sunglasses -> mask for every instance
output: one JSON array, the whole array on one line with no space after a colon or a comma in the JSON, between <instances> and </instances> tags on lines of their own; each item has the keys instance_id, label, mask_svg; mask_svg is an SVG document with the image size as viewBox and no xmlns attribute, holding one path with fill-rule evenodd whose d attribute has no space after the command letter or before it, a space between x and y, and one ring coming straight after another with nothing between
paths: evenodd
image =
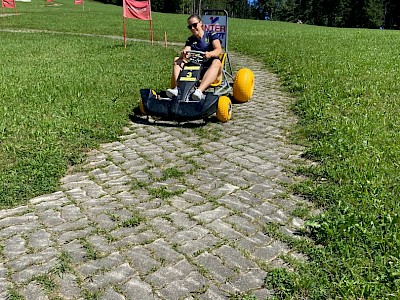
<instances>
[{"instance_id":1,"label":"sunglasses","mask_svg":"<svg viewBox=\"0 0 400 300\"><path fill-rule=\"evenodd\" d=\"M194 23L187 26L188 29L192 29L193 27L193 29L197 28L198 23Z\"/></svg>"}]
</instances>

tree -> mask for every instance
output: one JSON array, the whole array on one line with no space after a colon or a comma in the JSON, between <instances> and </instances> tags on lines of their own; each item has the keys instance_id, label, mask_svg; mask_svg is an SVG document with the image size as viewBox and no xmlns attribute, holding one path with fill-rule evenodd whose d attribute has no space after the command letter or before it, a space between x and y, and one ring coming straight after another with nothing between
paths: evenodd
<instances>
[{"instance_id":1,"label":"tree","mask_svg":"<svg viewBox=\"0 0 400 300\"><path fill-rule=\"evenodd\" d=\"M257 0L252 6L253 16L254 18L264 20L267 15L267 13L270 17L272 13L272 11L269 11L270 6L269 8L267 1L268 2L272 0ZM274 5L273 5L274 7L276 6Z\"/></svg>"},{"instance_id":2,"label":"tree","mask_svg":"<svg viewBox=\"0 0 400 300\"><path fill-rule=\"evenodd\" d=\"M324 14L326 18L326 25L329 26L336 26L336 17L338 16L339 12L338 8L340 1L341 0L324 0L323 5Z\"/></svg>"},{"instance_id":3,"label":"tree","mask_svg":"<svg viewBox=\"0 0 400 300\"><path fill-rule=\"evenodd\" d=\"M371 28L378 28L382 25L384 24L385 14L385 4L383 0L367 0L366 4L366 8L365 10L366 12L367 26Z\"/></svg>"},{"instance_id":4,"label":"tree","mask_svg":"<svg viewBox=\"0 0 400 300\"><path fill-rule=\"evenodd\" d=\"M180 7L179 12L183 14L190 14L191 10L192 0L182 0L180 4Z\"/></svg>"},{"instance_id":5,"label":"tree","mask_svg":"<svg viewBox=\"0 0 400 300\"><path fill-rule=\"evenodd\" d=\"M399 29L400 23L400 3L398 3L398 0L389 0L385 2L385 12L384 14L385 28L392 28Z\"/></svg>"}]
</instances>

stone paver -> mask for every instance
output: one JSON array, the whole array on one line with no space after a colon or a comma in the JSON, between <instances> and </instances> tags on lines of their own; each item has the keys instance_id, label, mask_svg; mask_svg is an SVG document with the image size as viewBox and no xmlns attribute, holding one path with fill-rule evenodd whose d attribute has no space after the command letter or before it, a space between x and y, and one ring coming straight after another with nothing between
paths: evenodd
<instances>
[{"instance_id":1,"label":"stone paver","mask_svg":"<svg viewBox=\"0 0 400 300\"><path fill-rule=\"evenodd\" d=\"M265 223L275 223L281 225L281 231L290 234L303 226L303 220L290 214L303 199L290 195L285 188L285 183L297 180L287 170L298 162L302 148L287 141L286 130L296 121L288 110L291 99L279 89L277 78L265 70L261 64L242 56L232 55L231 59L236 65L250 67L255 74L254 97L247 103L234 105L232 121L226 123L210 122L205 125L195 123L191 125L148 121L141 117L134 118L118 141L106 144L89 153L86 162L79 172L73 172L63 178L61 191L31 199L26 206L0 211L0 298L5 299L10 293L29 299L213 299L227 299L234 294L251 294L262 300L274 294L263 285L269 267L286 265L280 255L290 255L295 258L306 259L301 253L294 253L287 244L265 234Z\"/></svg>"}]
</instances>

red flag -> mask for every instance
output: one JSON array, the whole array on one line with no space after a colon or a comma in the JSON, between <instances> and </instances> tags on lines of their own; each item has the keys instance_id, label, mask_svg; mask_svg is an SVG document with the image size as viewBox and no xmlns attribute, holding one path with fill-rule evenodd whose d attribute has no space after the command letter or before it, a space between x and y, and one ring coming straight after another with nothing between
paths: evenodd
<instances>
[{"instance_id":1,"label":"red flag","mask_svg":"<svg viewBox=\"0 0 400 300\"><path fill-rule=\"evenodd\" d=\"M14 8L14 9L16 8L15 1L13 0L2 0L2 8Z\"/></svg>"},{"instance_id":2,"label":"red flag","mask_svg":"<svg viewBox=\"0 0 400 300\"><path fill-rule=\"evenodd\" d=\"M80 5L84 4L84 0L75 0L74 3L76 5Z\"/></svg>"},{"instance_id":3,"label":"red flag","mask_svg":"<svg viewBox=\"0 0 400 300\"><path fill-rule=\"evenodd\" d=\"M123 17L128 18L133 18L143 20L151 20L151 7L150 0L123 0Z\"/></svg>"}]
</instances>

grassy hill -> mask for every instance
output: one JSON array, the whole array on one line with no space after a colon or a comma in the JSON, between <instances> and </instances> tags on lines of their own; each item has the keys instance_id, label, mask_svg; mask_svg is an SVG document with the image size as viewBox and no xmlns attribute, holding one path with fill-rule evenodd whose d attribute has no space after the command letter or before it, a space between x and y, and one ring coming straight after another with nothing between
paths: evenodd
<instances>
[{"instance_id":1,"label":"grassy hill","mask_svg":"<svg viewBox=\"0 0 400 300\"><path fill-rule=\"evenodd\" d=\"M399 220L399 148L400 32L383 30L341 29L275 22L229 19L229 49L253 56L279 75L283 86L298 99L292 110L299 116L299 123L293 130L293 139L307 146L306 157L318 163L312 167L297 170L309 179L292 190L309 198L324 211L316 217L301 215L309 220L304 234L312 238L312 242L293 240L269 228L269 232L309 255L310 259L305 265L292 262L296 271L271 270L265 282L277 291L276 298L284 299L399 299L400 269ZM151 82L155 89L165 88L169 82L171 60L176 51L158 44L130 42L125 50L122 40L122 8L88 1L84 7L74 5L72 1L58 0L54 6L34 0L30 3L16 3L19 15L0 17L0 92L1 110L0 133L0 206L7 207L22 204L31 197L56 190L59 179L71 164L79 163L84 151L106 141L115 140L128 120L128 116L137 102L138 90ZM188 34L185 25L186 16L153 13L154 39L162 41L166 32L169 41L183 42ZM128 38L149 39L149 22L128 20L127 25ZM79 34L118 36L114 39Z\"/></svg>"},{"instance_id":2,"label":"grassy hill","mask_svg":"<svg viewBox=\"0 0 400 300\"><path fill-rule=\"evenodd\" d=\"M299 117L299 125L295 130L295 137L308 146L304 156L317 162L315 166L298 171L308 177L309 181L293 189L307 196L325 211L319 216L308 221L308 233L321 248L302 244L297 246L311 255L311 263L300 267L302 276L282 278L282 295L290 295L295 290L296 296L303 295L316 299L399 299L399 195L399 120L400 104L399 99L400 83L399 66L400 62L399 39L400 31L390 31L328 28L291 24L238 20L230 29L246 28L246 34L239 37L235 35L231 38L231 48L259 58L280 76L284 87L299 99L293 108Z\"/></svg>"}]
</instances>

